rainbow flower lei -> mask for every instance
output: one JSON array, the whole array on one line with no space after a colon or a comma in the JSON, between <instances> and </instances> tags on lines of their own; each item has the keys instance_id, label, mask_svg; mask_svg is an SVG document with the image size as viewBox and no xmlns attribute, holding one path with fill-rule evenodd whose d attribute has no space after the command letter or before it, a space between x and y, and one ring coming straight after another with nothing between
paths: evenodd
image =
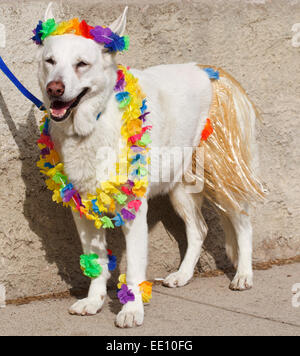
<instances>
[{"instance_id":1,"label":"rainbow flower lei","mask_svg":"<svg viewBox=\"0 0 300 356\"><path fill-rule=\"evenodd\" d=\"M115 87L116 99L119 105L119 109L123 111L121 133L124 145L116 167L116 174L112 175L110 180L100 183L95 195L87 194L87 199L83 200L64 172L64 166L60 159L59 154L55 151L54 144L50 136L49 127L50 120L47 111L40 127L41 134L38 144L41 151L40 159L36 164L48 178L46 182L47 188L53 192L52 200L72 209L94 222L96 228L112 229L124 225L126 221L135 220L135 214L139 209L142 203L141 199L146 195L148 184L148 172L147 167L149 163L148 153L151 140L149 133L153 126L145 126L148 114L145 96L138 84L138 79L133 76L129 69L119 65L117 82Z\"/></svg>"},{"instance_id":2,"label":"rainbow flower lei","mask_svg":"<svg viewBox=\"0 0 300 356\"><path fill-rule=\"evenodd\" d=\"M68 21L64 21L57 24L54 19L49 19L43 23L41 20L33 31L34 35L31 39L38 45L42 45L43 42L47 37L68 34L72 34L84 37L84 38L91 39L98 43L103 44L106 49L111 52L121 51L128 50L129 44L129 36L122 36L122 37L115 33L107 27L99 26L94 27L87 24L85 20L82 20L80 23L78 18L75 18Z\"/></svg>"}]
</instances>

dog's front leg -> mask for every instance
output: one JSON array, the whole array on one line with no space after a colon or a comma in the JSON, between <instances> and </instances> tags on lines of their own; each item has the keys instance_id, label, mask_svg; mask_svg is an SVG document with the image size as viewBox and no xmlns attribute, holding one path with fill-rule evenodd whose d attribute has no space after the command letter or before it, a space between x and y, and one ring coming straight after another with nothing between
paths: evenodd
<instances>
[{"instance_id":1,"label":"dog's front leg","mask_svg":"<svg viewBox=\"0 0 300 356\"><path fill-rule=\"evenodd\" d=\"M77 301L69 310L70 314L75 315L94 315L101 310L107 293L106 285L110 275L108 268L108 261L106 245L105 231L104 229L98 230L94 227L93 223L84 218L80 218L78 213L74 213L73 215L82 245L83 250L85 255L93 254L97 254L99 258L98 262L102 268L102 271L99 277L91 280L88 296L87 298Z\"/></svg>"},{"instance_id":2,"label":"dog's front leg","mask_svg":"<svg viewBox=\"0 0 300 356\"><path fill-rule=\"evenodd\" d=\"M116 325L121 328L138 326L142 325L144 317L144 309L139 284L146 280L147 257L148 241L148 232L147 217L148 205L145 198L141 207L136 216L135 220L124 227L124 233L126 238L127 260L127 269L126 280L128 288L134 293L135 299L136 300L127 302L117 316L116 321Z\"/></svg>"}]
</instances>

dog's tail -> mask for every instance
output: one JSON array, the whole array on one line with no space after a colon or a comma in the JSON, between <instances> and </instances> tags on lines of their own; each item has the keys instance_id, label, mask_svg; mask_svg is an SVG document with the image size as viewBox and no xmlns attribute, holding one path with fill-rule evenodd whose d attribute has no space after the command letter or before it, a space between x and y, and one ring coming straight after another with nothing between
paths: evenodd
<instances>
[{"instance_id":1,"label":"dog's tail","mask_svg":"<svg viewBox=\"0 0 300 356\"><path fill-rule=\"evenodd\" d=\"M233 209L242 213L244 212L244 203L264 198L264 194L262 186L255 174L258 167L258 163L257 152L255 142L255 122L258 115L257 111L247 95L245 91L237 81L222 69L211 67L219 72L220 76L219 80L212 80L213 94L209 117L213 128L213 132L206 141L201 141L201 146L204 147L204 172L205 196L222 210L225 211ZM200 68L204 68L208 66L200 66Z\"/></svg>"},{"instance_id":2,"label":"dog's tail","mask_svg":"<svg viewBox=\"0 0 300 356\"><path fill-rule=\"evenodd\" d=\"M245 203L249 203L259 199L263 199L264 193L262 186L255 174L258 168L257 147L255 143L255 126L256 118L259 118L258 112L242 87L234 78L220 68L212 67L213 69L218 71L220 76L219 80L212 80L213 96L210 112L210 120L213 128L213 132L206 141L201 141L201 147L204 147L204 193L207 199L212 202L223 211L222 215L230 210L234 210L243 213L247 213L244 211ZM227 234L226 235L230 240L226 241L226 248L229 256L235 261L236 249L236 239ZM200 68L206 68L212 66L200 66Z\"/></svg>"}]
</instances>

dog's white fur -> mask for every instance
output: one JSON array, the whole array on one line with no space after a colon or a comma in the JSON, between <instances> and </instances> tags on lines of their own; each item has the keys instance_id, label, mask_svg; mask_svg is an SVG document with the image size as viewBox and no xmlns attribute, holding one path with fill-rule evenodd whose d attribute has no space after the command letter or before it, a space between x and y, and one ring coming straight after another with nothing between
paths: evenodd
<instances>
[{"instance_id":1,"label":"dog's white fur","mask_svg":"<svg viewBox=\"0 0 300 356\"><path fill-rule=\"evenodd\" d=\"M65 85L65 92L62 99L68 101L77 96L86 87L91 89L67 120L61 123L51 122L51 135L64 163L66 174L83 196L88 192L93 193L101 179L96 173L101 165L101 154L97 153L101 147L109 147L113 150L117 150L120 137L121 113L117 107L113 90L116 80L116 65L114 55L105 52L102 46L91 40L70 34L68 35L48 37L39 51L39 80L44 96L44 101L49 109L50 104L45 90L49 81L61 79ZM208 115L212 98L212 86L207 74L193 63L174 65L165 65L149 68L143 71L132 69L146 95L149 109L149 125L153 125L152 136L152 147L197 147ZM135 293L135 301L125 304L115 320L118 327L130 327L143 324L144 309L138 285L146 279L148 233L147 218L148 199L159 194L169 193L176 210L186 223L188 246L186 255L178 271L170 275L164 280L164 284L169 287L183 286L189 282L193 275L207 231L207 227L201 212L203 194L188 194L182 183L150 183L147 196L135 220L124 227L127 250L127 282L129 287ZM92 280L88 297L75 303L70 309L70 313L80 315L96 314L102 307L106 294L106 283L110 275L107 266L105 231L96 229L91 222L73 214L83 247L84 253L97 253L100 257L100 264L104 267L103 272L99 278ZM232 289L243 290L252 287L252 231L249 217L232 212L223 217L225 232L228 236L228 241L238 245L237 273L231 285ZM126 11L110 28L122 36L126 24ZM174 176L182 173L180 163L172 168ZM83 61L90 63L88 67L76 68L76 63ZM54 18L49 6L44 19ZM44 62L49 56L55 60L55 65ZM96 115L102 111L101 119L96 122Z\"/></svg>"}]
</instances>

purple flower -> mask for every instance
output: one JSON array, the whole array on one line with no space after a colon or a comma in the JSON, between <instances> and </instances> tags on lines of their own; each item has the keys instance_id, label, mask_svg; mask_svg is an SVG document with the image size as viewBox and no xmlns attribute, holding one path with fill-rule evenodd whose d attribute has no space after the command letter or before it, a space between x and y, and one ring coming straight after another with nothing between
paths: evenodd
<instances>
[{"instance_id":1,"label":"purple flower","mask_svg":"<svg viewBox=\"0 0 300 356\"><path fill-rule=\"evenodd\" d=\"M132 145L134 146L131 146L131 150L136 153L139 152L145 151L144 150L144 148L136 145Z\"/></svg>"},{"instance_id":2,"label":"purple flower","mask_svg":"<svg viewBox=\"0 0 300 356\"><path fill-rule=\"evenodd\" d=\"M132 189L134 186L134 182L132 180L128 180L128 182L127 182Z\"/></svg>"},{"instance_id":3,"label":"purple flower","mask_svg":"<svg viewBox=\"0 0 300 356\"><path fill-rule=\"evenodd\" d=\"M123 91L125 87L125 81L124 77L120 79L117 83L114 89L116 91Z\"/></svg>"},{"instance_id":4,"label":"purple flower","mask_svg":"<svg viewBox=\"0 0 300 356\"><path fill-rule=\"evenodd\" d=\"M135 299L135 297L131 290L129 290L126 284L123 284L117 294L121 304L125 304L130 301L134 301Z\"/></svg>"},{"instance_id":5,"label":"purple flower","mask_svg":"<svg viewBox=\"0 0 300 356\"><path fill-rule=\"evenodd\" d=\"M44 155L45 156L50 154L50 150L47 146L46 148L43 148L40 153L41 153L41 154L43 157L44 159Z\"/></svg>"},{"instance_id":6,"label":"purple flower","mask_svg":"<svg viewBox=\"0 0 300 356\"><path fill-rule=\"evenodd\" d=\"M62 189L61 190L61 196L63 200L63 202L69 202L76 193L76 191L71 183L70 183Z\"/></svg>"},{"instance_id":7,"label":"purple flower","mask_svg":"<svg viewBox=\"0 0 300 356\"><path fill-rule=\"evenodd\" d=\"M72 199L76 192L76 190L74 189L70 189L72 190L67 190L65 193L63 200L64 202L68 202Z\"/></svg>"},{"instance_id":8,"label":"purple flower","mask_svg":"<svg viewBox=\"0 0 300 356\"><path fill-rule=\"evenodd\" d=\"M133 220L135 219L135 215L131 213L131 212L124 208L121 211L121 213L124 219L127 220Z\"/></svg>"},{"instance_id":9,"label":"purple flower","mask_svg":"<svg viewBox=\"0 0 300 356\"><path fill-rule=\"evenodd\" d=\"M95 28L90 30L90 34L93 36L95 41L99 43L103 43L107 45L111 43L112 42L112 38L110 37L114 34L113 33L109 28L105 28L100 26L96 26Z\"/></svg>"},{"instance_id":10,"label":"purple flower","mask_svg":"<svg viewBox=\"0 0 300 356\"><path fill-rule=\"evenodd\" d=\"M150 112L146 112L142 114L139 118L140 119L144 122L146 121L146 116L150 114Z\"/></svg>"}]
</instances>

